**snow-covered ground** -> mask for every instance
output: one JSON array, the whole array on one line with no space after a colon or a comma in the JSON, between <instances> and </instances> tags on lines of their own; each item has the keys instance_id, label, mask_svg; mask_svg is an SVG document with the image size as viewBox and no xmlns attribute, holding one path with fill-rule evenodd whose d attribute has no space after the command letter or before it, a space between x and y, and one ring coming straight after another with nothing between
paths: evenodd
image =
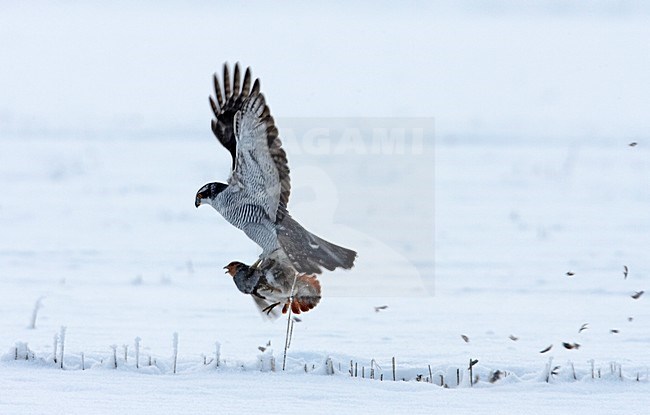
<instances>
[{"instance_id":1,"label":"snow-covered ground","mask_svg":"<svg viewBox=\"0 0 650 415\"><path fill-rule=\"evenodd\" d=\"M411 4L397 14L386 4L367 14L360 5L340 20L328 41L316 15L339 16L335 9L311 11L295 6L304 43L294 39L288 5L275 11L259 6L285 25L268 25L268 40L287 45L259 47L258 30L241 35L238 54L236 24L203 4L129 10L124 19L118 6L102 8L2 5L2 37L13 35L13 43L1 42L3 63L0 120L0 413L210 413L304 411L319 413L471 412L482 413L639 413L650 404L650 311L646 294L634 300L631 295L650 288L650 154L647 128L648 48L638 40L648 35L647 11L629 2L614 11L599 2L592 13L560 9L522 11L513 3L490 2L493 8L472 13L472 2L464 2L460 11L451 6L423 7ZM230 160L208 130L209 73L239 56L259 76L287 147L292 173L291 213L312 232L360 252L353 271L322 274L323 300L295 325L285 373L280 369L286 322L261 319L250 299L240 294L221 267L234 259L253 263L260 250L209 207L194 208L194 194L205 182L226 179ZM399 140L376 141L372 128L406 132L404 151L375 144L399 144ZM54 337L65 327L63 370L54 361ZM479 383L469 388L468 360L479 359L473 370ZM178 366L173 374L173 333L178 333ZM450 388L414 381L430 374ZM389 22L388 29L371 38L361 33ZM373 358L384 381L368 379ZM396 377L409 382L392 382L391 358L396 358ZM36 302L40 302L34 330L29 327ZM349 378L350 360L357 364L358 378ZM496 370L508 374L492 384L488 380ZM136 369L135 339L140 337L139 365ZM31 23L36 30L22 32L20 21ZM261 12L250 17L256 24L266 21ZM219 368L215 366L216 342L220 344ZM277 64L278 50L284 50L284 65ZM412 135L423 126L422 144ZM147 27L138 24L146 15L153 18ZM581 345L576 349L564 349L562 342ZM390 114L401 118L358 118ZM327 375L330 357L335 375Z\"/></svg>"}]
</instances>

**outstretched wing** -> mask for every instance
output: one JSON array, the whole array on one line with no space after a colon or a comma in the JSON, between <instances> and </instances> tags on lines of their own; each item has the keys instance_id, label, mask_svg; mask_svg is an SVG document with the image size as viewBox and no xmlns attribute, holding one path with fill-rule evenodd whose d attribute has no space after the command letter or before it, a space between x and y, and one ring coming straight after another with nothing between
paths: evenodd
<instances>
[{"instance_id":1,"label":"outstretched wing","mask_svg":"<svg viewBox=\"0 0 650 415\"><path fill-rule=\"evenodd\" d=\"M237 179L249 179L241 176L241 166L237 167L238 149L238 140L242 139L248 151L255 149L255 156L265 165L264 182L263 186L270 190L275 200L272 204L275 209L270 217L277 218L285 212L288 203L291 187L287 158L272 117L261 93L259 79L255 80L251 90L251 70L247 67L242 84L240 81L240 74L239 63L235 64L232 88L227 62L223 70L223 91L215 73L214 80L215 98L210 97L210 103L214 116L211 125L213 132L221 144L230 152L232 159L232 175ZM236 138L235 133L235 116L237 112L241 112L244 123L240 126L241 138ZM279 197L276 189L279 182ZM244 114L249 114L245 120ZM272 164L268 163L271 159Z\"/></svg>"},{"instance_id":2,"label":"outstretched wing","mask_svg":"<svg viewBox=\"0 0 650 415\"><path fill-rule=\"evenodd\" d=\"M230 179L229 184L237 185L246 195L250 201L251 205L261 207L269 218L274 222L280 203L280 176L269 147L269 137L277 136L277 131L267 108L262 94L257 94L249 97L244 104L243 108L235 114L234 123L234 132L236 140L236 151L235 166Z\"/></svg>"}]
</instances>

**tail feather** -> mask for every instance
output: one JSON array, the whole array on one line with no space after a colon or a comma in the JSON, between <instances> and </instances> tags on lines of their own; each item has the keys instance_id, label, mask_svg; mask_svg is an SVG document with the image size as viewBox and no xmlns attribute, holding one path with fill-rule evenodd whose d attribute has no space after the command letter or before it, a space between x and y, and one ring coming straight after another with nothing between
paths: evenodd
<instances>
[{"instance_id":1,"label":"tail feather","mask_svg":"<svg viewBox=\"0 0 650 415\"><path fill-rule=\"evenodd\" d=\"M334 244L323 239L307 231L286 212L282 217L277 227L278 233L278 237L280 244L298 272L309 274L320 274L322 271L321 267L331 271L337 268L349 269L353 267L357 252Z\"/></svg>"},{"instance_id":2,"label":"tail feather","mask_svg":"<svg viewBox=\"0 0 650 415\"><path fill-rule=\"evenodd\" d=\"M316 277L302 274L297 276L294 296L292 302L288 302L283 306L282 313L286 314L290 306L293 314L298 314L309 311L317 306L321 298L321 287L319 282Z\"/></svg>"}]
</instances>

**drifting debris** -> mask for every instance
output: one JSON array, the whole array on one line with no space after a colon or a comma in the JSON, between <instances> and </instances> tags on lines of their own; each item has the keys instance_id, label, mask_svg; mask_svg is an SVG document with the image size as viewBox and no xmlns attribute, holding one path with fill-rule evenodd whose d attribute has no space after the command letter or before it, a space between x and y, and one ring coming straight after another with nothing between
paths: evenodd
<instances>
[{"instance_id":1,"label":"drifting debris","mask_svg":"<svg viewBox=\"0 0 650 415\"><path fill-rule=\"evenodd\" d=\"M624 266L624 270L623 275L624 273L624 279L627 279L628 273L628 268L625 264Z\"/></svg>"},{"instance_id":2,"label":"drifting debris","mask_svg":"<svg viewBox=\"0 0 650 415\"><path fill-rule=\"evenodd\" d=\"M580 333L584 330L588 329L589 327L588 328L589 323L584 323L580 328L578 332L579 333Z\"/></svg>"},{"instance_id":3,"label":"drifting debris","mask_svg":"<svg viewBox=\"0 0 650 415\"><path fill-rule=\"evenodd\" d=\"M565 348L570 350L573 349L578 349L580 348L580 344L576 343L572 343L564 342L562 343Z\"/></svg>"},{"instance_id":4,"label":"drifting debris","mask_svg":"<svg viewBox=\"0 0 650 415\"><path fill-rule=\"evenodd\" d=\"M632 142L628 144L630 147L634 147L637 146L638 143L636 142Z\"/></svg>"},{"instance_id":5,"label":"drifting debris","mask_svg":"<svg viewBox=\"0 0 650 415\"><path fill-rule=\"evenodd\" d=\"M384 305L380 306L375 306L374 308L375 312L377 312L378 314L379 311L387 309L388 307L387 305Z\"/></svg>"},{"instance_id":6,"label":"drifting debris","mask_svg":"<svg viewBox=\"0 0 650 415\"><path fill-rule=\"evenodd\" d=\"M632 322L634 318L631 316L627 318L628 322Z\"/></svg>"},{"instance_id":7,"label":"drifting debris","mask_svg":"<svg viewBox=\"0 0 650 415\"><path fill-rule=\"evenodd\" d=\"M490 383L494 383L501 379L505 377L506 373L499 370L496 370L490 374L489 379L488 379Z\"/></svg>"},{"instance_id":8,"label":"drifting debris","mask_svg":"<svg viewBox=\"0 0 650 415\"><path fill-rule=\"evenodd\" d=\"M614 334L618 334L620 331L617 329L610 329L610 333Z\"/></svg>"},{"instance_id":9,"label":"drifting debris","mask_svg":"<svg viewBox=\"0 0 650 415\"><path fill-rule=\"evenodd\" d=\"M514 335L511 334L509 337L510 340L514 341L518 341L520 339Z\"/></svg>"},{"instance_id":10,"label":"drifting debris","mask_svg":"<svg viewBox=\"0 0 650 415\"><path fill-rule=\"evenodd\" d=\"M547 352L551 350L553 346L552 344L550 345L546 348L540 351L539 353L543 353L542 354Z\"/></svg>"},{"instance_id":11,"label":"drifting debris","mask_svg":"<svg viewBox=\"0 0 650 415\"><path fill-rule=\"evenodd\" d=\"M302 322L302 319L299 318L294 316L295 317L292 317L295 323L296 322Z\"/></svg>"},{"instance_id":12,"label":"drifting debris","mask_svg":"<svg viewBox=\"0 0 650 415\"><path fill-rule=\"evenodd\" d=\"M576 274L574 273L575 272L570 271L566 272L566 275L570 277L574 276Z\"/></svg>"},{"instance_id":13,"label":"drifting debris","mask_svg":"<svg viewBox=\"0 0 650 415\"><path fill-rule=\"evenodd\" d=\"M469 343L469 339L468 336L467 336L463 334L462 333L461 338L467 343Z\"/></svg>"},{"instance_id":14,"label":"drifting debris","mask_svg":"<svg viewBox=\"0 0 650 415\"><path fill-rule=\"evenodd\" d=\"M266 345L267 346L258 346L258 350L262 351L260 352L265 352L267 348L271 346L271 341L269 340Z\"/></svg>"},{"instance_id":15,"label":"drifting debris","mask_svg":"<svg viewBox=\"0 0 650 415\"><path fill-rule=\"evenodd\" d=\"M631 298L635 299L635 300L640 298L644 293L643 289L642 291L635 292L632 296L631 294Z\"/></svg>"}]
</instances>

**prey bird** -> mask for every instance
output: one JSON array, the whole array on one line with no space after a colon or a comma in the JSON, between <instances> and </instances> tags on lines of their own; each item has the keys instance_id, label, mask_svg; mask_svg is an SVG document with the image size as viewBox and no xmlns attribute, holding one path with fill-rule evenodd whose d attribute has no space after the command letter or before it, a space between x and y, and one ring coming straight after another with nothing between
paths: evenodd
<instances>
[{"instance_id":1,"label":"prey bird","mask_svg":"<svg viewBox=\"0 0 650 415\"><path fill-rule=\"evenodd\" d=\"M232 159L231 173L227 183L209 183L200 188L196 195L195 207L208 203L230 223L242 231L263 249L253 269L268 260L282 262L284 267L291 265L299 274L320 274L323 268L331 271L337 268L350 269L354 264L356 252L329 242L309 232L290 216L287 206L291 189L288 162L272 116L260 88L260 83L257 78L251 87L251 68L246 69L242 83L239 65L235 64L232 87L228 66L224 64L222 89L216 74L214 78L215 98L210 97L210 103L214 116L211 125L213 133L221 144L230 152Z\"/></svg>"},{"instance_id":2,"label":"prey bird","mask_svg":"<svg viewBox=\"0 0 650 415\"><path fill-rule=\"evenodd\" d=\"M227 273L231 275L237 287L242 293L251 295L260 311L272 317L277 317L275 306L283 305L281 311L284 315L290 308L293 314L298 314L311 310L319 303L321 296L321 286L315 275L297 274L291 266L283 266L280 262L268 261L262 266L254 268L234 260L225 267Z\"/></svg>"}]
</instances>

